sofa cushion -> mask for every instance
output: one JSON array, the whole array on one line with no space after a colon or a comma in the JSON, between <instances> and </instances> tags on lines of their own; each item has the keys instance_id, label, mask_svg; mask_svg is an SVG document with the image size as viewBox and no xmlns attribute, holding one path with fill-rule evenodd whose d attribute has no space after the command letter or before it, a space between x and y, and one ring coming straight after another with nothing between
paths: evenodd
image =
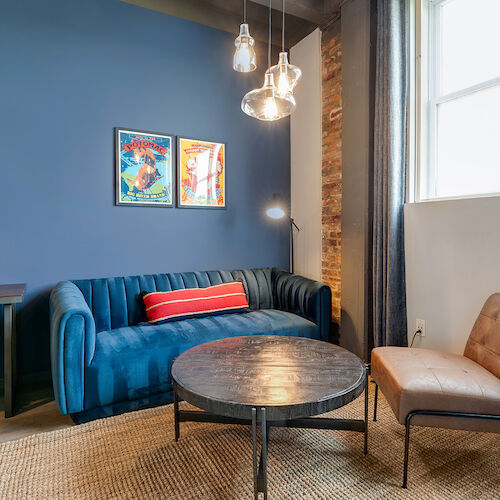
<instances>
[{"instance_id":1,"label":"sofa cushion","mask_svg":"<svg viewBox=\"0 0 500 500\"><path fill-rule=\"evenodd\" d=\"M85 410L126 400L133 400L171 390L171 366L174 359L184 351L198 344L221 338L245 335L271 334L297 336L319 339L320 334L318 326L306 319L292 313L270 309L265 309L241 314L234 314L186 320L157 325L134 326L99 332L96 337L95 355L90 365L85 370Z\"/></svg>"},{"instance_id":2,"label":"sofa cushion","mask_svg":"<svg viewBox=\"0 0 500 500\"><path fill-rule=\"evenodd\" d=\"M372 350L371 365L371 376L379 386L401 424L405 424L406 416L411 412L417 410L428 410L452 412L486 414L500 414L500 380L482 366L463 356L426 349L398 347L380 347ZM491 431L500 432L500 423L486 420L443 417L417 416L412 419L412 424L450 428Z\"/></svg>"},{"instance_id":3,"label":"sofa cushion","mask_svg":"<svg viewBox=\"0 0 500 500\"><path fill-rule=\"evenodd\" d=\"M250 312L244 288L241 281L236 281L203 288L197 288L164 292L144 293L143 298L148 322L154 324L164 323L186 319L235 313Z\"/></svg>"}]
</instances>

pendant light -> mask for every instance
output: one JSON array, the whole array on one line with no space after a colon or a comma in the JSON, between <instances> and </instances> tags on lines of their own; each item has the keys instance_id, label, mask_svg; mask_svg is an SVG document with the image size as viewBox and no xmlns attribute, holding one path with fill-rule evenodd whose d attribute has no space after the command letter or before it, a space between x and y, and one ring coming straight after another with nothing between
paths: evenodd
<instances>
[{"instance_id":1,"label":"pendant light","mask_svg":"<svg viewBox=\"0 0 500 500\"><path fill-rule=\"evenodd\" d=\"M256 68L256 56L254 46L255 42L249 33L249 27L246 21L246 0L243 1L243 22L240 26L240 34L235 40L235 44L236 48L233 59L233 69L236 71L245 73L254 71Z\"/></svg>"},{"instance_id":2,"label":"pendant light","mask_svg":"<svg viewBox=\"0 0 500 500\"><path fill-rule=\"evenodd\" d=\"M278 64L270 68L270 72L272 73L279 95L282 97L286 96L289 92L293 92L296 85L301 76L302 72L298 67L293 65L288 62L288 55L285 49L285 0L282 0L282 50L279 55L279 60Z\"/></svg>"},{"instance_id":3,"label":"pendant light","mask_svg":"<svg viewBox=\"0 0 500 500\"><path fill-rule=\"evenodd\" d=\"M268 68L265 74L264 85L260 89L256 89L249 92L243 97L241 104L242 110L247 114L260 120L269 121L273 121L278 120L291 114L296 109L296 102L291 92L284 96L280 96L275 86L274 77L270 71L271 51L271 0L269 2L269 29L268 52Z\"/></svg>"}]
</instances>

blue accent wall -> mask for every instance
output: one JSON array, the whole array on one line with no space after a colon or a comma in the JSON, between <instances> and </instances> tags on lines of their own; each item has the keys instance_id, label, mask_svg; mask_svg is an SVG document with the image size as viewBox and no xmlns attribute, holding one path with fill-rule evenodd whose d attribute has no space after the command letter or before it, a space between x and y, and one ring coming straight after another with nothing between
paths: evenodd
<instances>
[{"instance_id":1,"label":"blue accent wall","mask_svg":"<svg viewBox=\"0 0 500 500\"><path fill-rule=\"evenodd\" d=\"M288 207L290 183L289 120L266 124L246 116L240 109L241 98L249 89L262 85L265 47L259 46L260 68L252 75L237 74L231 69L234 35L115 0L17 0L0 4L0 172L0 208L3 220L0 262L0 283L27 282L27 297L18 314L18 361L21 374L49 370L48 293L59 280L165 272L274 266L286 268L288 261L288 234L286 224L266 219L265 210L274 193L280 193ZM227 210L199 210L114 206L114 127L118 126L168 133L227 143Z\"/></svg>"}]
</instances>

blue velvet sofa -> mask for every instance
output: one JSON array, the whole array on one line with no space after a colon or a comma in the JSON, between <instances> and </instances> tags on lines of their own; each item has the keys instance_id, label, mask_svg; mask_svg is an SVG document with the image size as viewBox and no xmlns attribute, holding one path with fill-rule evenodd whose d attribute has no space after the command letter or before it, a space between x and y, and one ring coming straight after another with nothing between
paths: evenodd
<instances>
[{"instance_id":1,"label":"blue velvet sofa","mask_svg":"<svg viewBox=\"0 0 500 500\"><path fill-rule=\"evenodd\" d=\"M138 409L172 402L171 367L173 360L181 353L195 345L219 338L244 335L271 334L308 337L328 341L331 321L331 292L328 286L275 268L246 270L179 273L68 281L59 282L51 293L50 302L52 375L56 402L62 414L70 414L76 423ZM243 281L251 312L184 320L158 325L146 325L141 291L167 291L188 288L205 287L236 279Z\"/></svg>"}]
</instances>

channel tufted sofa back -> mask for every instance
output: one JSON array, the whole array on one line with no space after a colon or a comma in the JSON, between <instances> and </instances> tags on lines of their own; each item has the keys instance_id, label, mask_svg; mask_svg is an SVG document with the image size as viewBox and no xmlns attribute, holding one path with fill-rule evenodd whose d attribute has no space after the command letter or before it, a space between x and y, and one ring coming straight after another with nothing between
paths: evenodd
<instances>
[{"instance_id":1,"label":"channel tufted sofa back","mask_svg":"<svg viewBox=\"0 0 500 500\"><path fill-rule=\"evenodd\" d=\"M147 320L145 319L141 296L141 292L168 291L191 288L201 288L241 279L245 288L250 308L254 310L263 309L270 309L274 308L273 289L273 270L269 268L258 269L226 271L211 271L161 274L96 279L76 280L72 281L81 291L94 317L96 332L136 325Z\"/></svg>"}]
</instances>

